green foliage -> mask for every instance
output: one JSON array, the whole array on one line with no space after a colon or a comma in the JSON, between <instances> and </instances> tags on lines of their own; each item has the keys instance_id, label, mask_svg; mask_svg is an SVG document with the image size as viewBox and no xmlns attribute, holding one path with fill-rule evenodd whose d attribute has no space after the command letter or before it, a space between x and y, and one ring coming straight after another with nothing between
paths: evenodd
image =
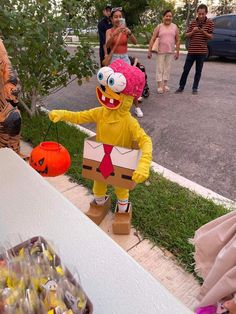
<instances>
[{"instance_id":1,"label":"green foliage","mask_svg":"<svg viewBox=\"0 0 236 314\"><path fill-rule=\"evenodd\" d=\"M224 14L233 13L234 11L235 5L235 1L233 0L220 0L218 5L216 7L214 11L214 12L216 15L220 15Z\"/></svg>"},{"instance_id":2,"label":"green foliage","mask_svg":"<svg viewBox=\"0 0 236 314\"><path fill-rule=\"evenodd\" d=\"M103 9L108 3L112 5L113 9L115 7L122 7L123 14L126 20L127 25L130 27L134 26L139 24L139 18L142 13L146 10L147 6L147 0L135 0L137 1L129 0L113 0L107 1L101 0L103 1L95 1L95 4L96 9L98 13L98 17L101 18ZM90 0L90 3L94 1Z\"/></svg>"},{"instance_id":3,"label":"green foliage","mask_svg":"<svg viewBox=\"0 0 236 314\"><path fill-rule=\"evenodd\" d=\"M144 11L145 10L147 9L147 5L148 5L147 1L143 0L134 0L136 1L130 0L129 1L123 0L113 0L112 3L113 7L119 7L121 6L123 10L127 25L131 27L131 26L138 25L140 22L140 17Z\"/></svg>"},{"instance_id":4,"label":"green foliage","mask_svg":"<svg viewBox=\"0 0 236 314\"><path fill-rule=\"evenodd\" d=\"M71 1L62 0L62 9L67 16L69 21L70 21L76 17L77 15L78 17L79 7L79 2L81 1L75 0L69 0Z\"/></svg>"},{"instance_id":5,"label":"green foliage","mask_svg":"<svg viewBox=\"0 0 236 314\"><path fill-rule=\"evenodd\" d=\"M178 185L167 180L152 171L149 180L149 184L140 184L136 186L134 190L130 192L130 197L133 207L133 224L137 230L139 230L144 237L150 240L157 245L165 248L174 254L177 259L190 271L193 272L193 246L189 243L189 239L193 237L196 230L204 224L214 219L227 213L226 209L215 204L211 201L203 198ZM68 172L72 180L88 187L91 191L92 181L84 179L81 175L82 169L82 163L83 143L86 135L74 127L59 121L58 126L59 142L68 149L72 159L72 164ZM23 114L23 122L22 135L25 141L32 142L34 146L38 145L43 139L50 123L48 118L44 113L31 119L27 116ZM52 130L47 139L57 141L56 132ZM112 193L113 205L116 199L112 189L110 189L108 194Z\"/></svg>"},{"instance_id":6,"label":"green foliage","mask_svg":"<svg viewBox=\"0 0 236 314\"><path fill-rule=\"evenodd\" d=\"M96 10L97 15L97 19L100 20L103 16L103 11L104 7L108 4L111 4L111 1L107 0L109 1L104 0L98 1L90 0L90 4L91 6L93 2L94 5Z\"/></svg>"},{"instance_id":7,"label":"green foliage","mask_svg":"<svg viewBox=\"0 0 236 314\"><path fill-rule=\"evenodd\" d=\"M1 24L1 30L4 40L5 45L10 56L13 66L17 71L22 84L22 102L28 106L31 116L36 112L36 104L40 101L42 97L48 95L52 89L67 85L73 75L77 76L79 85L84 77L89 77L94 73L96 64L89 44L81 40L78 45L73 54L70 54L64 42L63 34L68 24L68 15L58 4L57 0L12 0L4 1L1 4L1 10L0 14ZM80 28L83 22L80 16L76 15L70 18L70 25L76 29Z\"/></svg>"},{"instance_id":8,"label":"green foliage","mask_svg":"<svg viewBox=\"0 0 236 314\"><path fill-rule=\"evenodd\" d=\"M82 24L83 29L96 26L98 18L95 3L96 5L96 0L69 0L71 1L66 0L62 0L62 7L64 12L68 17L69 23L75 19L76 18L78 23L78 18L83 22L83 26Z\"/></svg>"},{"instance_id":9,"label":"green foliage","mask_svg":"<svg viewBox=\"0 0 236 314\"><path fill-rule=\"evenodd\" d=\"M96 25L98 21L102 18L103 14L103 10L106 5L110 4L114 7L122 7L124 16L125 16L128 27L132 28L136 35L138 34L143 36L145 45L149 42L152 33L154 29L162 20L162 16L163 12L167 9L171 9L174 14L174 21L180 28L180 30L184 32L185 26L185 21L187 14L186 8L184 8L183 12L178 12L176 15L174 8L173 1L159 0L142 0L136 1L128 0L130 1L120 0L112 0L108 1L104 0L99 1L91 0L74 0L73 3L80 3L78 9L72 11L80 12L80 15L86 17L84 22L87 26L87 27ZM64 0L65 8L69 2ZM70 6L72 5L70 2Z\"/></svg>"},{"instance_id":10,"label":"green foliage","mask_svg":"<svg viewBox=\"0 0 236 314\"><path fill-rule=\"evenodd\" d=\"M189 0L185 0L184 2L184 6L177 9L175 13L174 21L178 26L180 30L180 33L182 41L185 41L185 35L184 35L191 20L195 18L197 6L199 5L199 1L198 0L194 0L190 1Z\"/></svg>"},{"instance_id":11,"label":"green foliage","mask_svg":"<svg viewBox=\"0 0 236 314\"><path fill-rule=\"evenodd\" d=\"M174 8L173 3L168 1L162 0L148 0L146 10L141 13L139 20L139 24L135 26L135 33L138 34L142 34L145 36L146 40L146 44L148 44L151 38L151 36L155 27L162 22L163 15L164 11L168 9L172 10L172 11L174 15Z\"/></svg>"},{"instance_id":12,"label":"green foliage","mask_svg":"<svg viewBox=\"0 0 236 314\"><path fill-rule=\"evenodd\" d=\"M148 3L149 10L145 13L146 15L146 23L149 19L149 23L150 23L154 24L154 28L155 27L162 22L163 14L165 10L170 9L174 15L174 7L173 2L169 1L161 0L149 0Z\"/></svg>"}]
</instances>

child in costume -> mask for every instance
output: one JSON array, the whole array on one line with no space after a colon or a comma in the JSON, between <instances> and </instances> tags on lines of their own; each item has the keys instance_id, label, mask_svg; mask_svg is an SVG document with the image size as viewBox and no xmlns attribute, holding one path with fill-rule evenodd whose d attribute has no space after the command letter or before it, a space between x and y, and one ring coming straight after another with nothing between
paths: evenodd
<instances>
[{"instance_id":1,"label":"child in costume","mask_svg":"<svg viewBox=\"0 0 236 314\"><path fill-rule=\"evenodd\" d=\"M135 183L140 183L148 179L150 166L152 158L152 143L150 138L140 126L137 120L131 116L130 111L133 101L141 96L145 82L145 76L143 72L136 67L130 66L122 60L118 59L108 66L100 69L97 75L97 79L101 85L105 86L105 92L97 86L96 90L96 94L101 107L81 112L74 112L63 110L54 110L49 113L49 118L54 122L63 121L67 121L78 124L92 122L96 123L96 141L113 146L119 146L127 148L132 148L133 141L137 142L142 154L136 169L133 174L132 179ZM131 223L132 210L131 205L128 201L129 197L129 190L122 187L115 186L115 193L118 199L113 226L113 232L117 234L129 234ZM93 187L94 199L91 203L87 214L96 224L100 224L102 220L110 209L111 205L110 197L106 195L107 188L107 184L103 182L99 182L95 180ZM114 170L107 166L103 169L101 166L99 171L104 172L104 176L108 176Z\"/></svg>"}]
</instances>

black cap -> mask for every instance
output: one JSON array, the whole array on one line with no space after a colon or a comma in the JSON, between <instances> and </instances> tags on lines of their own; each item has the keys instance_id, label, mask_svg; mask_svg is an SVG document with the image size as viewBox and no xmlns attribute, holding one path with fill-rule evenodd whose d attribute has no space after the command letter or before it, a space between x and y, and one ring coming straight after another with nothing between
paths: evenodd
<instances>
[{"instance_id":1,"label":"black cap","mask_svg":"<svg viewBox=\"0 0 236 314\"><path fill-rule=\"evenodd\" d=\"M106 10L111 10L112 8L111 4L107 4L104 8Z\"/></svg>"}]
</instances>

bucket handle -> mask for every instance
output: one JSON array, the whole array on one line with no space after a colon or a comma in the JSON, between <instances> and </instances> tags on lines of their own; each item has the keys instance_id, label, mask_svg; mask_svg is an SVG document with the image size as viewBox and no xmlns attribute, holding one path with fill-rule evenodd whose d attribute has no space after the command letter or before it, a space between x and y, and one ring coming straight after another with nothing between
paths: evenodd
<instances>
[{"instance_id":1,"label":"bucket handle","mask_svg":"<svg viewBox=\"0 0 236 314\"><path fill-rule=\"evenodd\" d=\"M53 123L52 121L51 121L44 137L43 141L45 141L48 134L50 130ZM59 139L58 133L58 129L57 124L55 124L56 132L58 146L58 150L60 148Z\"/></svg>"}]
</instances>

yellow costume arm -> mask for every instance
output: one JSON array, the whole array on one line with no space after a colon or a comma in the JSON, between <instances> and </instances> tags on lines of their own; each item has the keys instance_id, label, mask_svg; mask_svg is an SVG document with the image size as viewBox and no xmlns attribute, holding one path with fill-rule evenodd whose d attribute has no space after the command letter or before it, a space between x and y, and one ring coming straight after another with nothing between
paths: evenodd
<instances>
[{"instance_id":1,"label":"yellow costume arm","mask_svg":"<svg viewBox=\"0 0 236 314\"><path fill-rule=\"evenodd\" d=\"M151 139L140 126L136 120L134 119L135 123L132 126L132 132L135 140L137 141L142 154L137 167L133 174L132 179L134 181L137 183L141 183L143 182L149 177L150 167L152 159L152 143Z\"/></svg>"},{"instance_id":2,"label":"yellow costume arm","mask_svg":"<svg viewBox=\"0 0 236 314\"><path fill-rule=\"evenodd\" d=\"M49 112L49 119L53 122L55 123L59 121L66 121L77 124L93 122L96 122L98 118L98 113L100 112L101 108L99 107L100 108L96 108L89 110L78 112L69 111L65 110L53 110Z\"/></svg>"}]
</instances>

